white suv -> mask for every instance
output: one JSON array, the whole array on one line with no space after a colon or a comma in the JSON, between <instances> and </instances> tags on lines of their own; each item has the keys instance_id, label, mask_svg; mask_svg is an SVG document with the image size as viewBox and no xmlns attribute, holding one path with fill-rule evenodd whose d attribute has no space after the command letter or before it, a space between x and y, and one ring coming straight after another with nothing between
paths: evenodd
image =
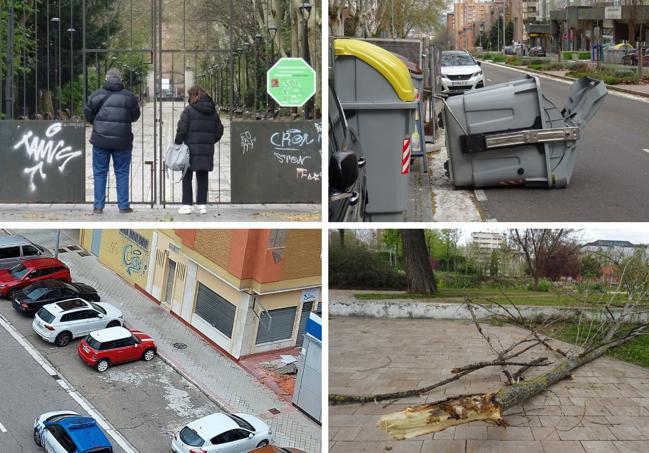
<instances>
[{"instance_id":1,"label":"white suv","mask_svg":"<svg viewBox=\"0 0 649 453\"><path fill-rule=\"evenodd\" d=\"M467 51L443 51L440 62L441 72L442 95L460 94L467 90L484 87L484 76L480 64Z\"/></svg>"},{"instance_id":2,"label":"white suv","mask_svg":"<svg viewBox=\"0 0 649 453\"><path fill-rule=\"evenodd\" d=\"M122 312L110 304L90 302L78 298L74 298L46 305L37 312L32 323L33 330L44 340L50 343L54 343L58 346L65 346L74 338L83 337L94 331L110 327L122 326L124 321Z\"/></svg>"}]
</instances>

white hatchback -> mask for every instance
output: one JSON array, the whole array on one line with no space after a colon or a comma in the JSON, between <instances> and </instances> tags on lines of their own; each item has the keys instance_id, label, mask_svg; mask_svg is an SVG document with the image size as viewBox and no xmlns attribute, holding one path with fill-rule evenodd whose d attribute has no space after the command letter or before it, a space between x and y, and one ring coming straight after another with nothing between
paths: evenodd
<instances>
[{"instance_id":1,"label":"white hatchback","mask_svg":"<svg viewBox=\"0 0 649 453\"><path fill-rule=\"evenodd\" d=\"M73 338L86 337L90 332L110 327L122 326L124 322L122 312L110 304L97 302L89 302L78 298L74 298L46 305L37 312L32 323L33 330L45 341L61 346L66 346Z\"/></svg>"},{"instance_id":2,"label":"white hatchback","mask_svg":"<svg viewBox=\"0 0 649 453\"><path fill-rule=\"evenodd\" d=\"M442 93L445 95L456 94L460 94L467 90L484 87L484 76L480 64L467 51L443 51L440 62Z\"/></svg>"},{"instance_id":3,"label":"white hatchback","mask_svg":"<svg viewBox=\"0 0 649 453\"><path fill-rule=\"evenodd\" d=\"M268 425L254 416L240 413L235 414L215 413L194 421L188 424L175 434L172 443L172 452L177 453L243 453L269 444L271 440L271 432Z\"/></svg>"}]
</instances>

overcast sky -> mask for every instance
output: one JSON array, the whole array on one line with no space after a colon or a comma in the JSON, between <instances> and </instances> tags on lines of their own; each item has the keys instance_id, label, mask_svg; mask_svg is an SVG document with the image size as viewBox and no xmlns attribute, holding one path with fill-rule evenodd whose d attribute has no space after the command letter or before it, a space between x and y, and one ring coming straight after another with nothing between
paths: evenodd
<instances>
[{"instance_id":1,"label":"overcast sky","mask_svg":"<svg viewBox=\"0 0 649 453\"><path fill-rule=\"evenodd\" d=\"M576 228L578 231L578 235L584 243L601 239L610 240L624 240L629 241L635 244L649 244L649 229L646 225L624 224L618 227L612 223L612 227L602 228ZM477 231L487 231L502 232L509 229L503 226L490 225L486 228L485 225L470 225L461 227L462 234L461 241L463 243L470 241L472 232Z\"/></svg>"}]
</instances>

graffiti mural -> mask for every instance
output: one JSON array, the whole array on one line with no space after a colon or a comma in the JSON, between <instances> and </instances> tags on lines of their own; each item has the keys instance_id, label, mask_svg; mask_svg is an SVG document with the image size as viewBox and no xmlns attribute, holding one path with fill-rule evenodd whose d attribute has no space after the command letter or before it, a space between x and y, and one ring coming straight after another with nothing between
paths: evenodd
<instances>
[{"instance_id":1,"label":"graffiti mural","mask_svg":"<svg viewBox=\"0 0 649 453\"><path fill-rule=\"evenodd\" d=\"M144 275L147 269L142 251L130 244L128 244L123 247L122 258L122 263L124 266L124 270L129 276L140 275Z\"/></svg>"},{"instance_id":2,"label":"graffiti mural","mask_svg":"<svg viewBox=\"0 0 649 453\"><path fill-rule=\"evenodd\" d=\"M75 203L85 202L85 128L83 122L33 121L1 121L0 126L0 157L2 161L0 168L0 179L3 183L0 192L0 202L18 203L25 202L52 202Z\"/></svg>"}]
</instances>

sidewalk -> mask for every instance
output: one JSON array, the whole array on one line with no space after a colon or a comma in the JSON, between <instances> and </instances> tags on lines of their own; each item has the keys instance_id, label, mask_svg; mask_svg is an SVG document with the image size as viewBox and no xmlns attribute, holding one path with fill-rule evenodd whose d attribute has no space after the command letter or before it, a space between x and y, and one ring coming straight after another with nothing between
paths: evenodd
<instances>
[{"instance_id":1,"label":"sidewalk","mask_svg":"<svg viewBox=\"0 0 649 453\"><path fill-rule=\"evenodd\" d=\"M236 204L208 205L208 213L204 215L197 214L185 215L178 214L179 205L169 205L165 208L157 206L151 209L149 205L137 204L131 205L135 212L130 214L120 214L116 205L107 205L102 215L96 215L92 213L92 204L0 204L0 220L14 222L29 221L69 221L73 212L75 221L88 222L121 222L125 221L134 222L176 222L199 221L206 222L229 221L319 221L321 217L321 204Z\"/></svg>"},{"instance_id":2,"label":"sidewalk","mask_svg":"<svg viewBox=\"0 0 649 453\"><path fill-rule=\"evenodd\" d=\"M74 279L87 283L96 288L104 302L110 303L122 310L128 327L140 329L149 334L156 340L160 356L227 411L248 413L259 417L271 426L275 445L299 448L311 453L321 452L321 427L300 412L290 404L283 401L275 393L264 386L235 362L220 353L198 335L100 263L94 255L83 257L73 251L59 254L60 259L69 266ZM54 230L27 230L19 233L38 243L53 250L56 239ZM77 244L62 232L60 249Z\"/></svg>"}]
</instances>

